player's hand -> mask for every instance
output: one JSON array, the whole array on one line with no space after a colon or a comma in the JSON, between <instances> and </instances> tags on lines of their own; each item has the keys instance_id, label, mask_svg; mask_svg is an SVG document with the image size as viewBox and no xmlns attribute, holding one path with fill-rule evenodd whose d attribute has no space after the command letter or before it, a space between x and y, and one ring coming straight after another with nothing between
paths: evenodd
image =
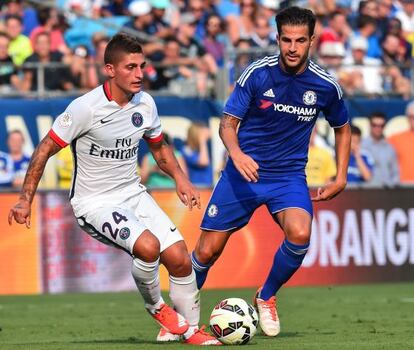
<instances>
[{"instance_id":1,"label":"player's hand","mask_svg":"<svg viewBox=\"0 0 414 350\"><path fill-rule=\"evenodd\" d=\"M332 199L345 189L346 185L346 182L335 181L327 184L326 186L318 188L317 192L315 196L310 199L315 202L320 201L324 201Z\"/></svg>"},{"instance_id":2,"label":"player's hand","mask_svg":"<svg viewBox=\"0 0 414 350\"><path fill-rule=\"evenodd\" d=\"M10 209L9 213L8 218L9 225L12 225L13 218L17 223L22 224L26 224L26 228L30 228L31 220L31 206L29 202L27 200L23 199L19 199L19 200L15 205L14 207Z\"/></svg>"},{"instance_id":3,"label":"player's hand","mask_svg":"<svg viewBox=\"0 0 414 350\"><path fill-rule=\"evenodd\" d=\"M241 152L235 153L237 154L230 155L236 168L245 179L246 181L251 182L257 182L259 178L258 171L259 167L258 165L251 157L240 151Z\"/></svg>"},{"instance_id":4,"label":"player's hand","mask_svg":"<svg viewBox=\"0 0 414 350\"><path fill-rule=\"evenodd\" d=\"M176 179L176 191L180 199L184 205L188 206L191 211L193 207L201 208L200 194L198 191L191 183L185 176Z\"/></svg>"}]
</instances>

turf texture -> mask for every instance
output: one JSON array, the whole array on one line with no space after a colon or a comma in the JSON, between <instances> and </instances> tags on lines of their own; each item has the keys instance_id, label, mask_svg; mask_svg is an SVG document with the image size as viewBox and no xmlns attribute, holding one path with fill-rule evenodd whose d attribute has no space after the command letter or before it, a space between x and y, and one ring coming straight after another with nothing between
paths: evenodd
<instances>
[{"instance_id":1,"label":"turf texture","mask_svg":"<svg viewBox=\"0 0 414 350\"><path fill-rule=\"evenodd\" d=\"M282 329L281 334L275 338L265 337L259 332L250 343L241 347L245 349L322 350L353 350L374 349L399 350L414 349L414 283L345 286L301 288L285 288L279 292L278 307ZM102 293L98 294L77 294L26 296L0 296L0 350L28 349L32 350L56 350L63 349L90 350L165 349L190 349L195 347L179 343L157 344L155 339L158 329L155 323L144 310L142 299L135 293ZM230 290L202 290L202 308L201 323L208 323L210 311L217 302L228 297L240 297L250 302L255 290L232 289ZM241 348L233 345L232 349Z\"/></svg>"}]
</instances>

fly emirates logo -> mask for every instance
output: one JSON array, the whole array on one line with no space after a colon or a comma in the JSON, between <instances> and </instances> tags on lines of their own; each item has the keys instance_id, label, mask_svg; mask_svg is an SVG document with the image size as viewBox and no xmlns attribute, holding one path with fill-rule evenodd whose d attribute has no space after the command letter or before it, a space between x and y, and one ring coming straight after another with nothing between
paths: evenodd
<instances>
[{"instance_id":1,"label":"fly emirates logo","mask_svg":"<svg viewBox=\"0 0 414 350\"><path fill-rule=\"evenodd\" d=\"M301 121L305 122L312 121L313 119L317 114L317 112L316 108L304 107L300 107L289 105L279 103L277 104L273 104L275 111L280 112L297 115L297 121Z\"/></svg>"}]
</instances>

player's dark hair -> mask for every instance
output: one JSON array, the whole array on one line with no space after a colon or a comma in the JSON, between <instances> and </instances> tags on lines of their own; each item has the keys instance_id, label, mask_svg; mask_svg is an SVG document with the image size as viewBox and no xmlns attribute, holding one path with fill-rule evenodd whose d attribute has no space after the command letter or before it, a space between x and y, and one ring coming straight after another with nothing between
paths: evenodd
<instances>
[{"instance_id":1,"label":"player's dark hair","mask_svg":"<svg viewBox=\"0 0 414 350\"><path fill-rule=\"evenodd\" d=\"M309 36L313 36L314 32L316 20L316 17L312 11L308 9L301 8L296 6L292 6L284 9L276 15L276 22L279 35L282 33L282 26L287 25L295 25L293 26L307 25L308 27Z\"/></svg>"},{"instance_id":2,"label":"player's dark hair","mask_svg":"<svg viewBox=\"0 0 414 350\"><path fill-rule=\"evenodd\" d=\"M361 136L362 134L362 133L360 128L354 125L351 125L351 135L356 135Z\"/></svg>"},{"instance_id":3,"label":"player's dark hair","mask_svg":"<svg viewBox=\"0 0 414 350\"><path fill-rule=\"evenodd\" d=\"M143 54L142 48L137 39L134 37L125 33L119 33L112 37L112 38L109 42L105 50L104 57L104 64L113 64L117 62L121 53L128 53L126 54L134 53Z\"/></svg>"}]
</instances>

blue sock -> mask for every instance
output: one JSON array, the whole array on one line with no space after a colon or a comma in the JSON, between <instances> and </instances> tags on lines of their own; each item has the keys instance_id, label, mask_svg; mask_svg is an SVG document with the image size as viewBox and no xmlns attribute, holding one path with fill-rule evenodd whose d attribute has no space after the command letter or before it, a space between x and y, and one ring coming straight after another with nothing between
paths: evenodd
<instances>
[{"instance_id":1,"label":"blue sock","mask_svg":"<svg viewBox=\"0 0 414 350\"><path fill-rule=\"evenodd\" d=\"M207 277L208 272L212 264L204 264L198 261L193 251L191 255L191 259L192 265L196 275L196 280L198 289L201 289L204 284Z\"/></svg>"},{"instance_id":2,"label":"blue sock","mask_svg":"<svg viewBox=\"0 0 414 350\"><path fill-rule=\"evenodd\" d=\"M272 267L267 279L260 293L260 299L267 300L276 294L282 285L287 282L300 266L305 256L309 246L309 244L301 245L293 244L285 239L282 243L275 255Z\"/></svg>"}]
</instances>

